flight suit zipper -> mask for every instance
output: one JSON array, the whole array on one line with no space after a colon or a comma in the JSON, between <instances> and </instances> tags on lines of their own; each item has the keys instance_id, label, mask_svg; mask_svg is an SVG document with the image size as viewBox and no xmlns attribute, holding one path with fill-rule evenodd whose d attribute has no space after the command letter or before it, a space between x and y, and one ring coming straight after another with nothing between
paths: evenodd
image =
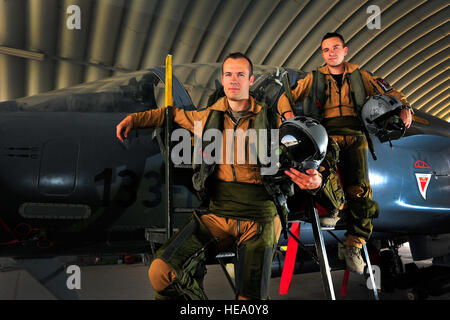
<instances>
[{"instance_id":1,"label":"flight suit zipper","mask_svg":"<svg viewBox=\"0 0 450 320\"><path fill-rule=\"evenodd\" d=\"M349 87L349 101L350 105L354 105L353 106L356 111L356 101L352 101L354 100L353 97L354 92L352 90L351 84L349 78L350 77L347 77L345 78Z\"/></svg>"},{"instance_id":2,"label":"flight suit zipper","mask_svg":"<svg viewBox=\"0 0 450 320\"><path fill-rule=\"evenodd\" d=\"M233 159L231 165L232 172L233 176L233 181L236 182L237 182L237 179L234 165L234 161L235 153L234 155L235 137L235 132L238 125L240 118L236 123L234 120L232 116L230 115L229 114L231 121L232 121L234 125L233 132L233 138L232 145L233 155Z\"/></svg>"},{"instance_id":3,"label":"flight suit zipper","mask_svg":"<svg viewBox=\"0 0 450 320\"><path fill-rule=\"evenodd\" d=\"M236 123L233 130L233 157L238 156L234 154L235 146L236 133L236 129L238 125L238 123ZM234 158L233 161L231 165L233 176L234 183L235 182L237 182L237 179L234 164ZM240 118L238 121L239 122Z\"/></svg>"},{"instance_id":4,"label":"flight suit zipper","mask_svg":"<svg viewBox=\"0 0 450 320\"><path fill-rule=\"evenodd\" d=\"M333 81L335 85L338 90L337 92L338 92L339 97L338 104L339 112L341 117L343 116L341 102L341 93L342 83L341 81L341 86L338 85L336 80L331 76ZM328 81L330 92L329 102L331 106L331 89L332 91L331 84L331 79L328 79Z\"/></svg>"},{"instance_id":5,"label":"flight suit zipper","mask_svg":"<svg viewBox=\"0 0 450 320\"><path fill-rule=\"evenodd\" d=\"M341 93L343 82L342 84L344 77L343 75L340 85L338 85L336 80L334 78L333 81L334 81L336 86L338 87L339 103L338 107L339 107L340 116L342 117L343 115L342 110L342 106L341 101L342 103L341 97Z\"/></svg>"},{"instance_id":6,"label":"flight suit zipper","mask_svg":"<svg viewBox=\"0 0 450 320\"><path fill-rule=\"evenodd\" d=\"M329 97L329 104L331 105L332 102L331 97L332 94L331 81L332 80L328 79L328 83Z\"/></svg>"}]
</instances>

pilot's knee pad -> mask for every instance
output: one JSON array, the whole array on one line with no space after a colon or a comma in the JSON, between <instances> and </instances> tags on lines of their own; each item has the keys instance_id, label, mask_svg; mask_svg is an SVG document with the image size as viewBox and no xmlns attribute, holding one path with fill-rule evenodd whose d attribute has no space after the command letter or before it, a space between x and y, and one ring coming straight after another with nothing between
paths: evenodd
<instances>
[{"instance_id":1,"label":"pilot's knee pad","mask_svg":"<svg viewBox=\"0 0 450 320\"><path fill-rule=\"evenodd\" d=\"M149 279L154 290L158 292L163 290L171 284L175 278L175 273L173 269L165 262L161 259L155 258L148 269L148 273Z\"/></svg>"},{"instance_id":2,"label":"pilot's knee pad","mask_svg":"<svg viewBox=\"0 0 450 320\"><path fill-rule=\"evenodd\" d=\"M202 283L206 270L204 263L206 259L207 250L216 246L217 240L210 235L209 231L205 228L195 213L184 226L165 244L157 251L156 256L149 270L150 281L155 283L154 291L158 291L154 298L161 299L167 298L182 299L208 299L203 291ZM153 270L157 271L155 275L151 274Z\"/></svg>"},{"instance_id":3,"label":"pilot's knee pad","mask_svg":"<svg viewBox=\"0 0 450 320\"><path fill-rule=\"evenodd\" d=\"M355 221L356 220L367 219L365 218L373 219L378 218L380 210L379 206L377 202L369 198L348 198L348 211Z\"/></svg>"},{"instance_id":4,"label":"pilot's knee pad","mask_svg":"<svg viewBox=\"0 0 450 320\"><path fill-rule=\"evenodd\" d=\"M250 299L268 299L272 265L272 260L275 252L278 236L273 222L268 222L259 224L259 230L257 235L241 244L237 250L237 255L235 264L236 288L238 295Z\"/></svg>"}]
</instances>

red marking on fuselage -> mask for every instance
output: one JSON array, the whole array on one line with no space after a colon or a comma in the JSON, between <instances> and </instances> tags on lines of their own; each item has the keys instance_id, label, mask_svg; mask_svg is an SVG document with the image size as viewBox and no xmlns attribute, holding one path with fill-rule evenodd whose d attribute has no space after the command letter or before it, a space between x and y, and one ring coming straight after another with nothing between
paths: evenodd
<instances>
[{"instance_id":1,"label":"red marking on fuselage","mask_svg":"<svg viewBox=\"0 0 450 320\"><path fill-rule=\"evenodd\" d=\"M419 180L421 187L422 191L424 191L427 183L429 179L430 178L424 178L420 177Z\"/></svg>"},{"instance_id":2,"label":"red marking on fuselage","mask_svg":"<svg viewBox=\"0 0 450 320\"><path fill-rule=\"evenodd\" d=\"M430 168L428 164L423 161L419 160L417 160L414 165L415 168L428 168L428 169Z\"/></svg>"}]
</instances>

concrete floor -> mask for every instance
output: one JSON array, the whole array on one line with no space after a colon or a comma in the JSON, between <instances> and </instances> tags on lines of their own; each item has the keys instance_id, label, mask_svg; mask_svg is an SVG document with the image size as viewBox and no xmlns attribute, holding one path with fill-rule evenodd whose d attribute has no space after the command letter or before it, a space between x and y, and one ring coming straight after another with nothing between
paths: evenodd
<instances>
[{"instance_id":1,"label":"concrete floor","mask_svg":"<svg viewBox=\"0 0 450 320\"><path fill-rule=\"evenodd\" d=\"M127 265L123 264L89 266L81 267L81 290L76 290L81 300L153 300L153 290L148 281L147 272L148 267L142 264ZM56 299L43 286L22 269L12 269L14 270L0 272L0 300L51 300ZM271 278L271 300L320 300L325 299L323 291L320 273L311 273L294 275L288 295L278 295L280 278ZM208 272L205 279L205 292L211 300L230 300L234 299L233 293L219 265L208 266ZM346 300L374 300L373 291L367 289L365 277L350 273ZM392 293L380 293L380 300L407 300L406 290L396 290ZM344 271L333 271L332 274L336 298L341 301L340 292ZM404 264L411 261L409 247L403 247L400 252ZM431 297L429 299L450 300L450 293L439 297ZM429 261L424 261L421 266L429 264Z\"/></svg>"},{"instance_id":2,"label":"concrete floor","mask_svg":"<svg viewBox=\"0 0 450 320\"><path fill-rule=\"evenodd\" d=\"M141 264L134 265L110 265L81 267L81 290L76 290L81 300L153 300L153 290L148 281L147 274L148 267ZM0 300L51 300L56 299L42 286L23 269L0 273ZM307 274L294 275L288 295L278 295L280 278L272 278L271 283L271 296L272 300L324 299L320 273L311 273ZM208 271L205 281L205 291L210 300L234 300L234 295L220 267L216 265L208 266ZM365 286L365 279L361 276L351 274L347 291L347 299L373 299L373 295ZM334 271L332 275L336 293L339 293L344 271ZM407 299L399 293L397 299Z\"/></svg>"}]
</instances>

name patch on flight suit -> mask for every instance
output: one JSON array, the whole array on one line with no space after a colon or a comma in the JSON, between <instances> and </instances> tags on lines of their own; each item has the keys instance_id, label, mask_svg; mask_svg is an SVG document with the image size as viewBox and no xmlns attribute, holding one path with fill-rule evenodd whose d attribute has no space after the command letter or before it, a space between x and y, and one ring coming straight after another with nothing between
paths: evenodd
<instances>
[{"instance_id":1,"label":"name patch on flight suit","mask_svg":"<svg viewBox=\"0 0 450 320\"><path fill-rule=\"evenodd\" d=\"M388 82L381 78L377 78L374 80L377 85L383 89L385 93L391 91L392 89L392 88Z\"/></svg>"}]
</instances>

